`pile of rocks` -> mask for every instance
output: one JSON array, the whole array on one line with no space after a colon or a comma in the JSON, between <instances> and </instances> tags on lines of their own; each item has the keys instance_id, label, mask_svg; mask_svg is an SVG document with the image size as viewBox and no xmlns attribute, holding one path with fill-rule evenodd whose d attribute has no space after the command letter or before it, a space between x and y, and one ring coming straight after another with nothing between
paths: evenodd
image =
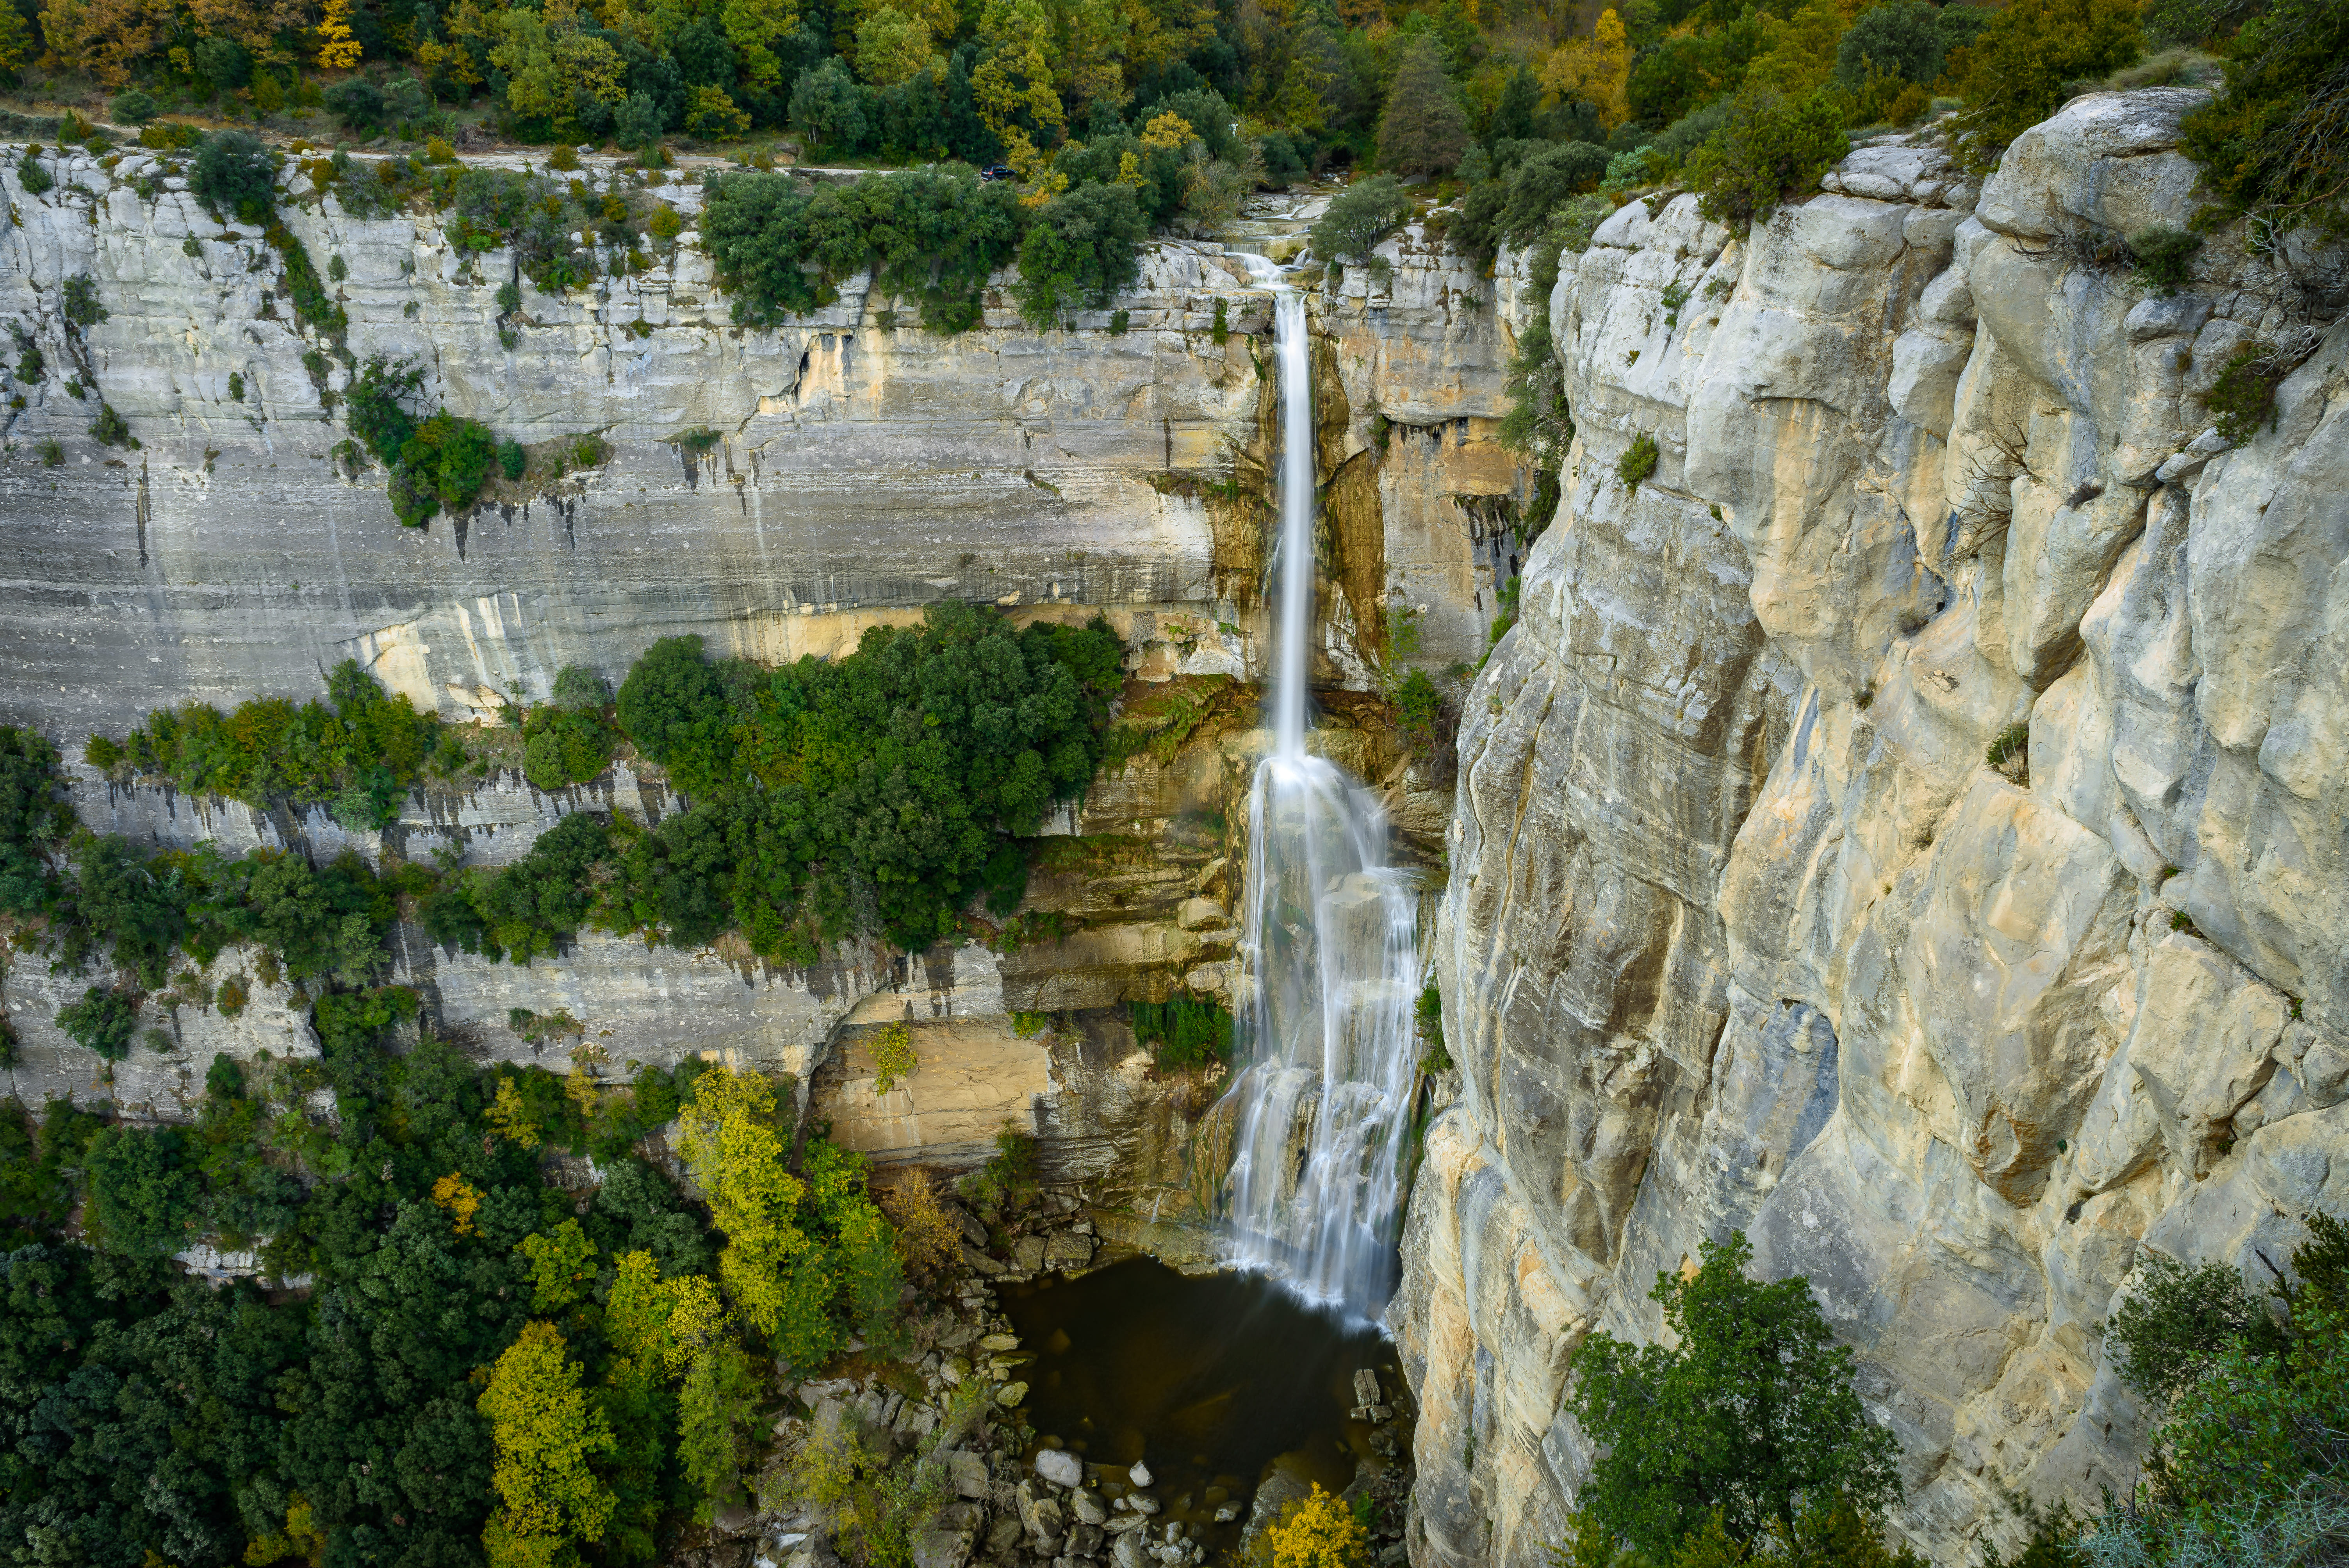
<instances>
[{"instance_id":1,"label":"pile of rocks","mask_svg":"<svg viewBox=\"0 0 2349 1568\"><path fill-rule=\"evenodd\" d=\"M1080 1187L1071 1186L1042 1191L1033 1203L1001 1223L1009 1239L1002 1256L989 1251L989 1233L976 1216L953 1202L944 1205L964 1233L963 1262L977 1276L1011 1283L1024 1282L1047 1272L1081 1273L1109 1259L1100 1258L1102 1245Z\"/></svg>"},{"instance_id":2,"label":"pile of rocks","mask_svg":"<svg viewBox=\"0 0 2349 1568\"><path fill-rule=\"evenodd\" d=\"M1119 1568L1142 1568L1153 1562L1168 1568L1205 1563L1206 1550L1180 1520L1159 1520L1164 1505L1148 1491L1154 1480L1144 1461L1124 1469L1088 1465L1067 1449L1044 1449L1035 1457L1033 1477L1019 1481L1013 1493L1030 1555L1056 1568L1089 1568L1106 1559ZM1115 1491L1100 1488L1102 1480L1112 1480Z\"/></svg>"}]
</instances>

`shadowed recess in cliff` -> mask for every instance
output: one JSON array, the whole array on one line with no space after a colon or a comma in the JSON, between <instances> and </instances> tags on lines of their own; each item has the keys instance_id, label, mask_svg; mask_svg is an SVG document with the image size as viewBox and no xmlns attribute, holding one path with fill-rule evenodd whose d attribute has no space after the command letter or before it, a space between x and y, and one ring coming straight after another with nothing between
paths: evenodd
<instances>
[{"instance_id":1,"label":"shadowed recess in cliff","mask_svg":"<svg viewBox=\"0 0 2349 1568\"><path fill-rule=\"evenodd\" d=\"M1257 769L1252 786L1238 1037L1247 1066L1230 1090L1237 1133L1226 1191L1237 1259L1283 1276L1308 1299L1372 1316L1392 1291L1402 1145L1415 1062L1412 1011L1418 963L1415 898L1404 874L1387 861L1388 822L1379 803L1329 761L1306 753L1312 618L1315 448L1304 301L1285 288L1275 298L1282 422L1281 531L1276 556L1276 665L1270 700L1275 750Z\"/></svg>"}]
</instances>

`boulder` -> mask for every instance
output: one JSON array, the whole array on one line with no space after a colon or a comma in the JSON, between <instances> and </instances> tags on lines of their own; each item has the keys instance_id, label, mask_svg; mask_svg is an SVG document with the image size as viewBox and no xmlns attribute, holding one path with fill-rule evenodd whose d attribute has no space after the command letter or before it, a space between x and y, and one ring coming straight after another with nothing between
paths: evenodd
<instances>
[{"instance_id":1,"label":"boulder","mask_svg":"<svg viewBox=\"0 0 2349 1568\"><path fill-rule=\"evenodd\" d=\"M1062 1449L1045 1449L1038 1453L1033 1462L1035 1470L1042 1479L1065 1488L1079 1488L1083 1478L1082 1462L1073 1454ZM1080 1506L1080 1516L1083 1518L1082 1510Z\"/></svg>"}]
</instances>

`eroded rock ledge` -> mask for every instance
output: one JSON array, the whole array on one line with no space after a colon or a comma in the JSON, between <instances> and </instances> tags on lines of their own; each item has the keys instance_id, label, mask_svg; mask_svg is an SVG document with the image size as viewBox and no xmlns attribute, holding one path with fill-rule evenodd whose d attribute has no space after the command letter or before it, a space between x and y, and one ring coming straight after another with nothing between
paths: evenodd
<instances>
[{"instance_id":1,"label":"eroded rock ledge","mask_svg":"<svg viewBox=\"0 0 2349 1568\"><path fill-rule=\"evenodd\" d=\"M1807 1274L1907 1456L1902 1531L1942 1563L1971 1562L2002 1486L2082 1500L2131 1482L2147 1418L2103 1357L2101 1325L2145 1250L2243 1264L2288 1254L2304 1209L2349 1207L2349 341L2284 270L2220 234L2175 298L2078 260L2073 237L2185 222L2195 170L2174 146L2191 92L2085 97L2022 139L1979 191L1915 152L1856 154L1829 191L1737 239L1699 219L1692 198L1622 209L1564 269L1548 305L1577 424L1561 515L1527 562L1521 617L1469 696L1437 960L1462 1099L1430 1131L1393 1318L1422 1405L1414 1561L1423 1568L1535 1563L1559 1532L1588 1449L1558 1406L1569 1356L1588 1330L1654 1335L1648 1285L1708 1237L1744 1227L1769 1274ZM2229 449L2199 397L2253 339L2301 348L2269 428ZM1627 490L1616 459L1644 431L1662 449L1653 480Z\"/></svg>"}]
</instances>

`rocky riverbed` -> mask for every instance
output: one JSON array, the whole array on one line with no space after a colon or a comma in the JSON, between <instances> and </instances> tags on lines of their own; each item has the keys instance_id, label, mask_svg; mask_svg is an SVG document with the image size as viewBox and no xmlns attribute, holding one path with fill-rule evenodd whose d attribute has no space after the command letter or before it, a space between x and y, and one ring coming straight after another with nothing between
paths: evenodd
<instances>
[{"instance_id":1,"label":"rocky riverbed","mask_svg":"<svg viewBox=\"0 0 2349 1568\"><path fill-rule=\"evenodd\" d=\"M1345 1372L1343 1421L1355 1444L1325 1441L1317 1465L1283 1454L1237 1486L1200 1485L1195 1454L1107 1460L1038 1427L1031 1382L1039 1348L1024 1343L1003 1300L1007 1293L1050 1280L1065 1283L1141 1258L1133 1246L1102 1238L1111 1217L1097 1213L1081 1184L1044 1187L1029 1203L989 1224L959 1202L941 1204L963 1234L959 1272L905 1305L906 1344L893 1355L858 1343L845 1358L812 1377L780 1373L766 1418L766 1448L745 1498L669 1558L682 1568L833 1568L854 1550L841 1539L844 1519L807 1484L811 1452L848 1440L888 1462L891 1475L932 1493L936 1506L906 1511L914 1568L1173 1568L1257 1554L1264 1530L1327 1475L1329 1455L1341 1453L1352 1474L1339 1495L1368 1520L1381 1564L1398 1564L1411 1480L1409 1394L1399 1377L1369 1365ZM1329 1352L1364 1360L1360 1346L1331 1325Z\"/></svg>"}]
</instances>

